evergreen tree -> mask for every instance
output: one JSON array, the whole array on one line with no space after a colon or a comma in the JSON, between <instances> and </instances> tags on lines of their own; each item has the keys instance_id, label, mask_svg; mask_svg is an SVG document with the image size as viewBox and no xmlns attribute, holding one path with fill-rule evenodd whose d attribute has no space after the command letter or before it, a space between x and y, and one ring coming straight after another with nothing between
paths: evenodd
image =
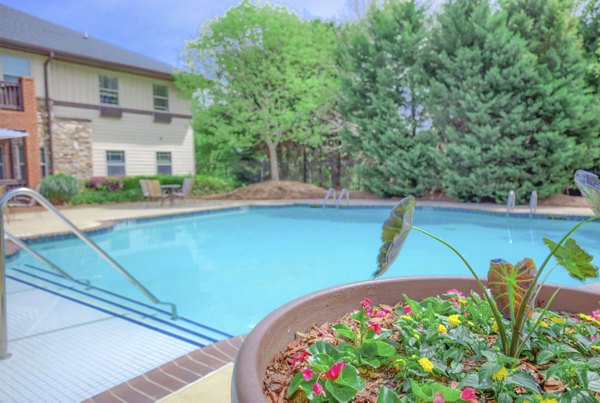
<instances>
[{"instance_id":1,"label":"evergreen tree","mask_svg":"<svg viewBox=\"0 0 600 403\"><path fill-rule=\"evenodd\" d=\"M532 134L540 123L536 115L539 106L538 81L535 69L535 59L527 50L525 41L507 28L505 13L492 13L486 0L451 0L446 3L443 11L438 17L438 25L432 29L427 66L431 78L430 89L430 107L434 127L445 140L448 163L443 177L447 194L453 198L465 201L493 200L500 203L505 202L508 192L513 188L522 201L534 187L530 176L536 165L536 146L532 141Z\"/></svg>"},{"instance_id":2,"label":"evergreen tree","mask_svg":"<svg viewBox=\"0 0 600 403\"><path fill-rule=\"evenodd\" d=\"M340 111L350 125L341 135L345 146L359 162L357 173L362 184L371 191L381 196L404 195L411 194L420 195L440 184L436 167L441 153L435 150L436 140L432 133L424 129L427 119L422 106L425 93L423 74L421 67L421 49L425 41L424 10L418 9L414 1L388 0L379 6L373 5L369 8L366 18L357 25L348 27L347 42L342 48L342 97L340 103Z\"/></svg>"},{"instance_id":3,"label":"evergreen tree","mask_svg":"<svg viewBox=\"0 0 600 403\"><path fill-rule=\"evenodd\" d=\"M597 101L600 101L600 12L600 2L593 0L588 0L583 3L580 19L579 30L583 40L583 47L588 61L587 74L587 78L588 84L592 87L595 92L597 97Z\"/></svg>"},{"instance_id":4,"label":"evergreen tree","mask_svg":"<svg viewBox=\"0 0 600 403\"><path fill-rule=\"evenodd\" d=\"M571 185L573 174L576 169L597 167L600 160L600 113L598 99L589 88L585 80L587 66L581 40L578 34L578 18L573 15L574 0L511 0L503 3L503 8L508 12L510 28L522 36L527 42L528 48L536 59L536 72L540 79L539 86L541 97L538 102L540 106L537 112L539 123L532 134L532 141L537 150L535 158L538 163L532 166L532 181L538 189L541 197L560 192Z\"/></svg>"}]
</instances>

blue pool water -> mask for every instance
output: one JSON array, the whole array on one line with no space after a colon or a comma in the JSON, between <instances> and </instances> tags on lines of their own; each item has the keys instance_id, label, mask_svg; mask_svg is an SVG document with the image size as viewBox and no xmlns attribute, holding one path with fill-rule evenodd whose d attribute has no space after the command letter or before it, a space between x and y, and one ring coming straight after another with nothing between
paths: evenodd
<instances>
[{"instance_id":1,"label":"blue pool water","mask_svg":"<svg viewBox=\"0 0 600 403\"><path fill-rule=\"evenodd\" d=\"M370 278L378 251L381 224L389 214L390 208L367 208L327 209L304 207L250 208L207 214L118 224L111 232L94 235L93 239L162 300L177 303L180 315L232 334L246 333L272 310L301 295L331 286ZM491 258L503 258L514 263L526 257L532 257L539 265L549 251L540 239L544 236L557 241L577 222L562 220L512 218L508 222L504 216L426 208L416 210L413 223L451 242L462 252L481 275L485 275ZM89 279L95 285L144 302L144 296L75 238L35 243L34 248L76 277ZM469 275L468 271L454 254L435 241L415 231L409 237L398 259L384 277L420 275ZM600 260L600 225L592 222L574 236L586 250ZM567 275L562 268L557 268L550 278L550 282L572 285L582 284ZM24 252L10 266L30 263L42 266Z\"/></svg>"}]
</instances>

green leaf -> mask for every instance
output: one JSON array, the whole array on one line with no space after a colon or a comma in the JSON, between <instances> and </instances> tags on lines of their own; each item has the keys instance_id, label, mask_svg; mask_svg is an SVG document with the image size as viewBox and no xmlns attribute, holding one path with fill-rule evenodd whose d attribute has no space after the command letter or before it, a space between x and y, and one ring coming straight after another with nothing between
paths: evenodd
<instances>
[{"instance_id":1,"label":"green leaf","mask_svg":"<svg viewBox=\"0 0 600 403\"><path fill-rule=\"evenodd\" d=\"M561 401L572 403L588 403L597 401L587 390L581 389L576 389L568 392L563 395Z\"/></svg>"},{"instance_id":2,"label":"green leaf","mask_svg":"<svg viewBox=\"0 0 600 403\"><path fill-rule=\"evenodd\" d=\"M348 339L354 342L356 338L356 334L352 331L350 327L344 324L339 324L332 326L338 336L347 338Z\"/></svg>"},{"instance_id":3,"label":"green leaf","mask_svg":"<svg viewBox=\"0 0 600 403\"><path fill-rule=\"evenodd\" d=\"M538 354L537 359L537 361L536 361L538 365L542 365L547 363L553 359L554 357L554 351L552 350L543 350Z\"/></svg>"},{"instance_id":4,"label":"green leaf","mask_svg":"<svg viewBox=\"0 0 600 403\"><path fill-rule=\"evenodd\" d=\"M498 307L504 314L513 318L522 303L525 294L532 284L537 272L533 260L526 258L515 266L501 259L494 259L490 262L490 266L488 274L488 286L491 290Z\"/></svg>"},{"instance_id":5,"label":"green leaf","mask_svg":"<svg viewBox=\"0 0 600 403\"><path fill-rule=\"evenodd\" d=\"M512 403L513 401L512 396L511 398L510 394L503 392L498 395L498 399L497 402L500 403Z\"/></svg>"},{"instance_id":6,"label":"green leaf","mask_svg":"<svg viewBox=\"0 0 600 403\"><path fill-rule=\"evenodd\" d=\"M454 402L460 400L461 391L459 390L447 387L436 382L431 384L430 385L434 395L438 393L442 393L446 402Z\"/></svg>"},{"instance_id":7,"label":"green leaf","mask_svg":"<svg viewBox=\"0 0 600 403\"><path fill-rule=\"evenodd\" d=\"M581 280L585 280L591 278L596 278L598 275L598 267L592 264L593 257L584 251L573 238L568 238L564 245L559 247L554 254L554 256L560 265L565 268L572 277ZM544 242L550 249L552 251L556 248L557 244L553 241L547 238L543 238Z\"/></svg>"},{"instance_id":8,"label":"green leaf","mask_svg":"<svg viewBox=\"0 0 600 403\"><path fill-rule=\"evenodd\" d=\"M356 390L352 388L339 383L332 382L331 380L327 380L325 384L325 388L337 401L342 402L346 402L352 399L356 394Z\"/></svg>"},{"instance_id":9,"label":"green leaf","mask_svg":"<svg viewBox=\"0 0 600 403\"><path fill-rule=\"evenodd\" d=\"M367 357L390 357L396 354L396 349L384 341L380 340L371 340L365 340L359 350L361 355Z\"/></svg>"},{"instance_id":10,"label":"green leaf","mask_svg":"<svg viewBox=\"0 0 600 403\"><path fill-rule=\"evenodd\" d=\"M396 392L384 386L383 385L380 389L376 403L400 403L401 401Z\"/></svg>"},{"instance_id":11,"label":"green leaf","mask_svg":"<svg viewBox=\"0 0 600 403\"><path fill-rule=\"evenodd\" d=\"M365 381L360 377L357 369L353 366L348 364L342 370L337 380L337 383L347 386L357 391L362 391L365 387Z\"/></svg>"},{"instance_id":12,"label":"green leaf","mask_svg":"<svg viewBox=\"0 0 600 403\"><path fill-rule=\"evenodd\" d=\"M300 371L299 373L295 374L288 388L287 395L288 398L292 396L298 389L300 384L304 380Z\"/></svg>"},{"instance_id":13,"label":"green leaf","mask_svg":"<svg viewBox=\"0 0 600 403\"><path fill-rule=\"evenodd\" d=\"M412 379L411 380L411 390L412 392L417 398L424 399L427 401L431 401L433 397L433 393L431 389L428 384L419 385L417 382Z\"/></svg>"},{"instance_id":14,"label":"green leaf","mask_svg":"<svg viewBox=\"0 0 600 403\"><path fill-rule=\"evenodd\" d=\"M519 371L508 376L505 383L517 385L535 393L539 393L540 389L537 383L531 374L521 371Z\"/></svg>"},{"instance_id":15,"label":"green leaf","mask_svg":"<svg viewBox=\"0 0 600 403\"><path fill-rule=\"evenodd\" d=\"M396 259L412 227L413 214L416 206L416 202L414 196L408 196L400 201L398 205L393 209L388 218L383 225L381 237L383 244L380 248L379 254L377 258L377 269L373 274L373 279L385 273Z\"/></svg>"},{"instance_id":16,"label":"green leaf","mask_svg":"<svg viewBox=\"0 0 600 403\"><path fill-rule=\"evenodd\" d=\"M478 377L479 383L483 383L486 380L490 380L493 374L494 374L500 370L503 366L496 362L484 362L486 363L482 364L478 371Z\"/></svg>"},{"instance_id":17,"label":"green leaf","mask_svg":"<svg viewBox=\"0 0 600 403\"><path fill-rule=\"evenodd\" d=\"M598 176L590 172L583 170L577 170L574 179L577 185L583 196L588 198L592 203L592 209L596 215L600 215L600 180Z\"/></svg>"},{"instance_id":18,"label":"green leaf","mask_svg":"<svg viewBox=\"0 0 600 403\"><path fill-rule=\"evenodd\" d=\"M596 392L600 392L600 376L597 372L589 371L587 375L588 377L588 388L593 391Z\"/></svg>"},{"instance_id":19,"label":"green leaf","mask_svg":"<svg viewBox=\"0 0 600 403\"><path fill-rule=\"evenodd\" d=\"M325 342L321 341L317 341L306 350L313 355L322 354L328 355L335 359L339 358L339 353L335 347Z\"/></svg>"}]
</instances>

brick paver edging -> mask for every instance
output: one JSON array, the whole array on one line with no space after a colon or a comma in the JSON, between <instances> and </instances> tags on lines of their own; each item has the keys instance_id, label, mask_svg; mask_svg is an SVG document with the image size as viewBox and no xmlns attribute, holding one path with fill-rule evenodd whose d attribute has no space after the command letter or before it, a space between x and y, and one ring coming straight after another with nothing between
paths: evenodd
<instances>
[{"instance_id":1,"label":"brick paver edging","mask_svg":"<svg viewBox=\"0 0 600 403\"><path fill-rule=\"evenodd\" d=\"M139 403L154 402L192 383L229 363L234 361L246 335L242 335L215 343L189 353L137 377L109 389L91 398L84 400L83 403L111 403L134 402Z\"/></svg>"}]
</instances>

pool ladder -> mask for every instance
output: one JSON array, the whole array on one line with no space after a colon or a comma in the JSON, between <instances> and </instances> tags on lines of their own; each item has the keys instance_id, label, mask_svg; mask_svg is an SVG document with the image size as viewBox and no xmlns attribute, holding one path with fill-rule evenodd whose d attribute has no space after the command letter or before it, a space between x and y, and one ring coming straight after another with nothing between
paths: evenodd
<instances>
[{"instance_id":1,"label":"pool ladder","mask_svg":"<svg viewBox=\"0 0 600 403\"><path fill-rule=\"evenodd\" d=\"M14 198L20 196L31 197L47 210L52 213L89 247L98 254L148 298L154 304L166 305L170 307L172 319L178 319L177 308L174 303L164 302L160 300L125 269L61 213L45 198L35 190L27 188L18 188L6 192L0 199L0 360L9 357L8 349L6 291L5 261L6 249L6 238L30 253L39 260L45 263L53 270L66 279L76 281L73 277L43 256L36 252L25 243L5 230L4 216L3 212L8 203ZM89 287L91 283L87 280L79 280Z\"/></svg>"},{"instance_id":2,"label":"pool ladder","mask_svg":"<svg viewBox=\"0 0 600 403\"><path fill-rule=\"evenodd\" d=\"M322 202L323 209L326 205L327 202L331 197L333 201L334 199L335 205L338 209L343 199L344 195L346 196L346 205L348 205L350 196L349 192L347 188L343 188L336 197L336 190L332 187L328 189L326 194Z\"/></svg>"}]
</instances>

